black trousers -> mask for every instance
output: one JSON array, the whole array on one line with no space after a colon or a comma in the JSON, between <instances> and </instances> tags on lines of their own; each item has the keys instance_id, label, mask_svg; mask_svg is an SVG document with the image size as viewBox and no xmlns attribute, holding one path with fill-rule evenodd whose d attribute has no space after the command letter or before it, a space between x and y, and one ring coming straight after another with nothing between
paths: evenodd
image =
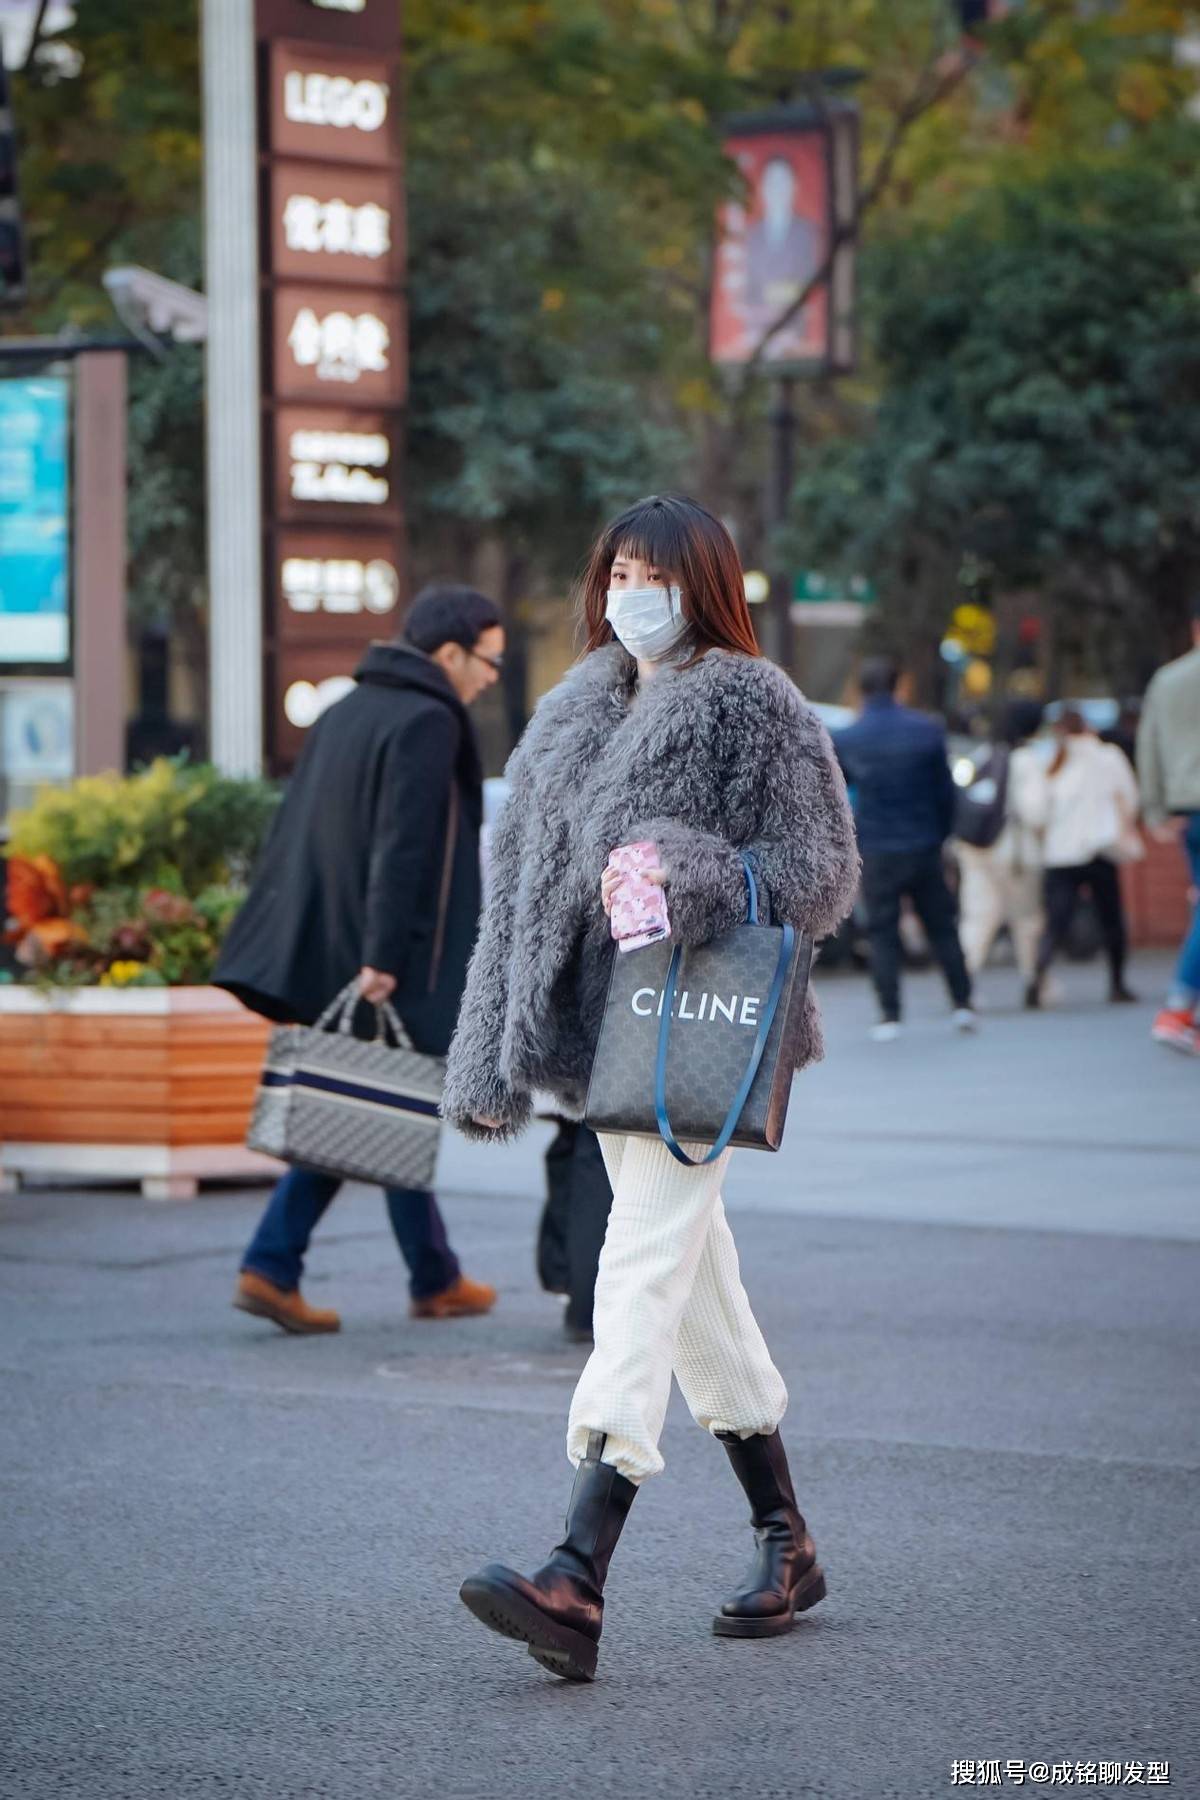
<instances>
[{"instance_id":1,"label":"black trousers","mask_svg":"<svg viewBox=\"0 0 1200 1800\"><path fill-rule=\"evenodd\" d=\"M606 1232L612 1194L597 1136L584 1124L563 1118L545 1157L548 1197L539 1228L537 1251L538 1280L548 1291L568 1294L567 1321L574 1329L591 1330L594 1292L598 1263Z\"/></svg>"},{"instance_id":2,"label":"black trousers","mask_svg":"<svg viewBox=\"0 0 1200 1800\"><path fill-rule=\"evenodd\" d=\"M956 1007L965 1009L971 1005L972 986L958 934L956 902L947 882L940 848L917 852L878 852L863 855L863 890L868 919L871 972L884 1020L899 1020L902 949L899 925L903 898L910 898Z\"/></svg>"},{"instance_id":3,"label":"black trousers","mask_svg":"<svg viewBox=\"0 0 1200 1800\"><path fill-rule=\"evenodd\" d=\"M1045 870L1046 926L1038 956L1038 974L1043 974L1067 939L1083 888L1090 891L1108 958L1112 987L1122 986L1127 950L1127 937L1117 864L1099 856L1087 864Z\"/></svg>"}]
</instances>

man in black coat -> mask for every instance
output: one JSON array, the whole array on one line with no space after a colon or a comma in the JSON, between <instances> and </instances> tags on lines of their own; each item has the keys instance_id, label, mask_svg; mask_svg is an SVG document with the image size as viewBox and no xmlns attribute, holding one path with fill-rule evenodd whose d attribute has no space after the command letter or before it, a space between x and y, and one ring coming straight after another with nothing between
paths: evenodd
<instances>
[{"instance_id":1,"label":"man in black coat","mask_svg":"<svg viewBox=\"0 0 1200 1800\"><path fill-rule=\"evenodd\" d=\"M505 640L499 609L486 596L466 587L434 586L417 595L398 643L371 645L356 673L357 688L315 722L269 835L248 896L223 946L214 981L272 1021L312 1024L338 993L357 978L365 1001L394 1003L418 1051L444 1056L457 1018L480 910L479 836L482 819L482 771L477 742L466 708L499 679ZM337 1330L337 1313L308 1306L298 1287L311 1232L341 1185L332 1177L293 1167L277 1186L243 1260L233 1304L296 1333ZM433 1193L389 1188L386 1195L391 1224L410 1273L413 1317L453 1317L490 1310L496 1290L462 1276Z\"/></svg>"}]
</instances>

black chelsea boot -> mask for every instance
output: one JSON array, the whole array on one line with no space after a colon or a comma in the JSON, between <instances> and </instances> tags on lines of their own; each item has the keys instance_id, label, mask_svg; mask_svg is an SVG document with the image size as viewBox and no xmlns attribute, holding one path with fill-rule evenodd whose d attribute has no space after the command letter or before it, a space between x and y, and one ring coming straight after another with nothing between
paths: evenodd
<instances>
[{"instance_id":1,"label":"black chelsea boot","mask_svg":"<svg viewBox=\"0 0 1200 1800\"><path fill-rule=\"evenodd\" d=\"M603 1591L609 1563L638 1487L601 1459L606 1440L604 1433L591 1432L584 1460L578 1466L567 1513L565 1535L542 1568L528 1578L500 1564L489 1564L462 1584L460 1598L477 1619L499 1634L524 1642L535 1661L555 1675L574 1681L594 1680L603 1615Z\"/></svg>"},{"instance_id":2,"label":"black chelsea boot","mask_svg":"<svg viewBox=\"0 0 1200 1800\"><path fill-rule=\"evenodd\" d=\"M815 1606L827 1594L824 1574L817 1562L815 1548L797 1504L780 1435L777 1431L740 1440L735 1434L717 1433L749 1502L757 1546L755 1558L741 1590L727 1601L713 1621L714 1634L733 1637L766 1637L790 1631L795 1614Z\"/></svg>"}]
</instances>

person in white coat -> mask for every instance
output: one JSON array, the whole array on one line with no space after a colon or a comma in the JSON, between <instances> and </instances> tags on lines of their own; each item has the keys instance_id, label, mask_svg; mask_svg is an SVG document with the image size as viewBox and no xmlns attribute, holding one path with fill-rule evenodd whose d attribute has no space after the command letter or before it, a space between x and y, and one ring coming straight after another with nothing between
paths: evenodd
<instances>
[{"instance_id":1,"label":"person in white coat","mask_svg":"<svg viewBox=\"0 0 1200 1800\"><path fill-rule=\"evenodd\" d=\"M1004 814L1002 830L994 842L986 846L959 841L954 848L960 871L960 938L969 971L974 977L985 965L998 931L1007 924L1024 986L1027 1006L1040 1004L1036 961L1045 926L1041 821L1045 814L1045 760L1030 742L1041 726L1043 710L1037 700L1017 699L1009 704L999 736L998 755L1003 758Z\"/></svg>"},{"instance_id":2,"label":"person in white coat","mask_svg":"<svg viewBox=\"0 0 1200 1800\"><path fill-rule=\"evenodd\" d=\"M1119 865L1145 855L1138 832L1139 792L1129 761L1118 747L1100 741L1079 712L1068 708L1057 723L1058 747L1048 767L1042 794L1042 816L1046 925L1038 955L1034 1003L1050 964L1068 936L1082 891L1089 890L1102 932L1110 973L1109 999L1116 1004L1135 1000L1124 982L1127 938L1120 887Z\"/></svg>"}]
</instances>

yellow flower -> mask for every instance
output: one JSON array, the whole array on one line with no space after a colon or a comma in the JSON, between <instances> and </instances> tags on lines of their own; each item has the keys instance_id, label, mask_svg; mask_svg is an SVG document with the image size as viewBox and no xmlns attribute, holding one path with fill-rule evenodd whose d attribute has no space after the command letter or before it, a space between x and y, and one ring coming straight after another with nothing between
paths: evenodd
<instances>
[{"instance_id":1,"label":"yellow flower","mask_svg":"<svg viewBox=\"0 0 1200 1800\"><path fill-rule=\"evenodd\" d=\"M101 977L100 985L114 987L123 987L139 979L146 972L147 964L137 960L119 960L112 963L106 973Z\"/></svg>"}]
</instances>

